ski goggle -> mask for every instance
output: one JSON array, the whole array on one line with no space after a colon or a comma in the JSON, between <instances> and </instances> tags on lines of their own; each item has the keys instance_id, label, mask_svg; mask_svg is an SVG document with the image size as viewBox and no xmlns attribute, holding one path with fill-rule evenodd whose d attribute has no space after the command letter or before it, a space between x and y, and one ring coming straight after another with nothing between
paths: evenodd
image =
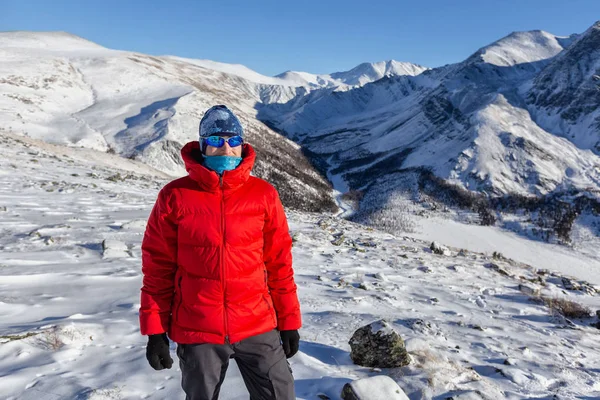
<instances>
[{"instance_id":1,"label":"ski goggle","mask_svg":"<svg viewBox=\"0 0 600 400\"><path fill-rule=\"evenodd\" d=\"M233 136L228 138L219 136L210 136L203 139L205 144L205 145L212 146L218 148L223 147L226 140L230 147L235 147L239 146L243 144L243 138L240 136Z\"/></svg>"}]
</instances>

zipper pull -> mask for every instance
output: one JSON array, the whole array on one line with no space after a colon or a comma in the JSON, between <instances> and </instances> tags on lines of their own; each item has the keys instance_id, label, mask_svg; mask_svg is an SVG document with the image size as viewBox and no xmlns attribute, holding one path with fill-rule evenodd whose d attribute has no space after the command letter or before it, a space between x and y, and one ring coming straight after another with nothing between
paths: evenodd
<instances>
[{"instance_id":1,"label":"zipper pull","mask_svg":"<svg viewBox=\"0 0 600 400\"><path fill-rule=\"evenodd\" d=\"M226 344L230 344L228 335L226 335L225 338L225 342Z\"/></svg>"}]
</instances>

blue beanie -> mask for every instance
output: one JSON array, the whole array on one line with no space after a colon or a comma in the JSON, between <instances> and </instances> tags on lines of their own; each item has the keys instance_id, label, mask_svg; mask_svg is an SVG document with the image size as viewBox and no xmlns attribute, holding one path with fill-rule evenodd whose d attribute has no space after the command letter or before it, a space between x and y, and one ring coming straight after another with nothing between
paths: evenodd
<instances>
[{"instance_id":1,"label":"blue beanie","mask_svg":"<svg viewBox=\"0 0 600 400\"><path fill-rule=\"evenodd\" d=\"M217 134L225 134L233 136L244 136L243 128L238 118L224 105L216 105L207 110L200 122L199 131L200 139L208 137Z\"/></svg>"}]
</instances>

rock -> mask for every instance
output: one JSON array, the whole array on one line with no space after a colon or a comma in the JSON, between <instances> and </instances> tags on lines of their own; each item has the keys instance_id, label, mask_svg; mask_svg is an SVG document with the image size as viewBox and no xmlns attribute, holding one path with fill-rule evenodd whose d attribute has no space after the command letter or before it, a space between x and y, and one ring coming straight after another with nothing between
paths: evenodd
<instances>
[{"instance_id":1,"label":"rock","mask_svg":"<svg viewBox=\"0 0 600 400\"><path fill-rule=\"evenodd\" d=\"M540 294L540 289L532 285L520 284L519 285L519 291L520 291L525 294L532 296L539 296Z\"/></svg>"},{"instance_id":2,"label":"rock","mask_svg":"<svg viewBox=\"0 0 600 400\"><path fill-rule=\"evenodd\" d=\"M140 219L136 220L132 220L122 224L120 229L127 230L131 230L144 231L146 227L147 221L144 219Z\"/></svg>"},{"instance_id":3,"label":"rock","mask_svg":"<svg viewBox=\"0 0 600 400\"><path fill-rule=\"evenodd\" d=\"M366 247L371 247L375 248L377 247L377 243L373 240L369 238L370 239L366 239L360 240L357 242L358 245Z\"/></svg>"},{"instance_id":4,"label":"rock","mask_svg":"<svg viewBox=\"0 0 600 400\"><path fill-rule=\"evenodd\" d=\"M489 263L485 265L488 268L492 269L500 274L504 276L511 276L511 274L504 269L498 265L494 263Z\"/></svg>"},{"instance_id":5,"label":"rock","mask_svg":"<svg viewBox=\"0 0 600 400\"><path fill-rule=\"evenodd\" d=\"M383 273L381 272L379 272L375 274L374 277L375 278L382 281L389 281L388 277Z\"/></svg>"},{"instance_id":6,"label":"rock","mask_svg":"<svg viewBox=\"0 0 600 400\"><path fill-rule=\"evenodd\" d=\"M545 276L543 275L549 275L550 273L551 272L547 269L540 269L535 272L539 275Z\"/></svg>"},{"instance_id":7,"label":"rock","mask_svg":"<svg viewBox=\"0 0 600 400\"><path fill-rule=\"evenodd\" d=\"M361 379L345 384L342 390L341 398L345 400L410 400L407 396L394 380L388 376L384 375L379 375L372 377Z\"/></svg>"},{"instance_id":8,"label":"rock","mask_svg":"<svg viewBox=\"0 0 600 400\"><path fill-rule=\"evenodd\" d=\"M451 253L450 250L446 247L434 241L435 242L432 242L430 246L430 250L435 254L448 256L452 254Z\"/></svg>"},{"instance_id":9,"label":"rock","mask_svg":"<svg viewBox=\"0 0 600 400\"><path fill-rule=\"evenodd\" d=\"M391 368L404 366L410 364L410 359L405 347L403 339L400 336L385 320L380 320L362 327L355 331L349 342L351 349L350 357L355 364L368 367L387 368Z\"/></svg>"},{"instance_id":10,"label":"rock","mask_svg":"<svg viewBox=\"0 0 600 400\"><path fill-rule=\"evenodd\" d=\"M334 239L330 242L334 245L337 246L339 246L344 242L345 238L343 234L339 234L341 235L334 235Z\"/></svg>"},{"instance_id":11,"label":"rock","mask_svg":"<svg viewBox=\"0 0 600 400\"><path fill-rule=\"evenodd\" d=\"M421 319L415 319L411 320L406 320L405 325L414 331L425 335L436 336L441 337L445 339L445 336L441 328L436 324L432 322L428 322Z\"/></svg>"},{"instance_id":12,"label":"rock","mask_svg":"<svg viewBox=\"0 0 600 400\"><path fill-rule=\"evenodd\" d=\"M562 282L565 289L570 290L581 290L582 288L580 284L576 281L572 279L566 277L562 277Z\"/></svg>"},{"instance_id":13,"label":"rock","mask_svg":"<svg viewBox=\"0 0 600 400\"><path fill-rule=\"evenodd\" d=\"M590 284L586 282L582 282L581 287L582 285L582 291L586 292L586 294L594 296L597 292L597 289L593 286Z\"/></svg>"},{"instance_id":14,"label":"rock","mask_svg":"<svg viewBox=\"0 0 600 400\"><path fill-rule=\"evenodd\" d=\"M130 257L129 249L125 243L115 240L109 240L107 239L102 242L103 258L123 258Z\"/></svg>"},{"instance_id":15,"label":"rock","mask_svg":"<svg viewBox=\"0 0 600 400\"><path fill-rule=\"evenodd\" d=\"M600 319L600 310L597 310L596 313L597 318Z\"/></svg>"}]
</instances>

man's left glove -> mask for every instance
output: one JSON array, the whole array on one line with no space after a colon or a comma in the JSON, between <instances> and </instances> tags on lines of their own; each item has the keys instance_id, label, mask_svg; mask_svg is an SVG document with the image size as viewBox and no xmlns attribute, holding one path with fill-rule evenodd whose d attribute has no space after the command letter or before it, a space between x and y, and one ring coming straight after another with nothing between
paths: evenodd
<instances>
[{"instance_id":1,"label":"man's left glove","mask_svg":"<svg viewBox=\"0 0 600 400\"><path fill-rule=\"evenodd\" d=\"M173 360L170 355L169 346L169 341L166 334L161 334L149 335L146 350L146 356L149 363L154 370L161 370L165 368L170 369L172 366Z\"/></svg>"},{"instance_id":2,"label":"man's left glove","mask_svg":"<svg viewBox=\"0 0 600 400\"><path fill-rule=\"evenodd\" d=\"M283 330L285 331L280 331L280 333L282 344L286 357L287 358L294 356L297 352L299 348L299 344L300 338L299 334L297 330Z\"/></svg>"}]
</instances>

